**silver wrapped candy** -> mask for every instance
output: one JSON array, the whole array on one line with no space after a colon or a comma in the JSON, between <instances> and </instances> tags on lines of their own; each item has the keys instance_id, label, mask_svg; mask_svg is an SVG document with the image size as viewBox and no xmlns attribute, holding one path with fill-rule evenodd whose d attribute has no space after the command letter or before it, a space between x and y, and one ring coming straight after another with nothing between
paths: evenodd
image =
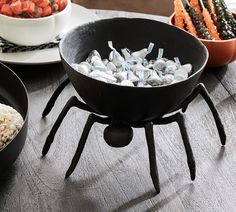
<instances>
[{"instance_id":1,"label":"silver wrapped candy","mask_svg":"<svg viewBox=\"0 0 236 212\"><path fill-rule=\"evenodd\" d=\"M92 65L92 69L95 70L99 70L104 72L107 71L107 68L104 64L100 59L96 59L96 60L91 61Z\"/></svg>"},{"instance_id":2,"label":"silver wrapped candy","mask_svg":"<svg viewBox=\"0 0 236 212\"><path fill-rule=\"evenodd\" d=\"M109 71L116 72L117 70L116 66L111 62L108 62L106 66L107 70Z\"/></svg>"},{"instance_id":3,"label":"silver wrapped candy","mask_svg":"<svg viewBox=\"0 0 236 212\"><path fill-rule=\"evenodd\" d=\"M121 83L121 85L125 86L129 86L134 87L134 84L129 80L123 80Z\"/></svg>"},{"instance_id":4,"label":"silver wrapped candy","mask_svg":"<svg viewBox=\"0 0 236 212\"><path fill-rule=\"evenodd\" d=\"M109 83L109 81L102 77L94 77L95 79L106 83Z\"/></svg>"},{"instance_id":5,"label":"silver wrapped candy","mask_svg":"<svg viewBox=\"0 0 236 212\"><path fill-rule=\"evenodd\" d=\"M145 87L145 85L143 81L141 81L137 83L137 87Z\"/></svg>"},{"instance_id":6,"label":"silver wrapped candy","mask_svg":"<svg viewBox=\"0 0 236 212\"><path fill-rule=\"evenodd\" d=\"M162 78L159 76L158 75L154 70L153 72L147 80L146 80L148 84L149 84L153 86L157 86L162 84L163 82Z\"/></svg>"},{"instance_id":7,"label":"silver wrapped candy","mask_svg":"<svg viewBox=\"0 0 236 212\"><path fill-rule=\"evenodd\" d=\"M164 76L162 76L163 84L167 84L166 85L173 83L174 79L174 76L172 74L168 74Z\"/></svg>"},{"instance_id":8,"label":"silver wrapped candy","mask_svg":"<svg viewBox=\"0 0 236 212\"><path fill-rule=\"evenodd\" d=\"M121 49L122 54L124 58L126 61L130 59L131 55L131 51L127 48L123 48L125 49Z\"/></svg>"},{"instance_id":9,"label":"silver wrapped candy","mask_svg":"<svg viewBox=\"0 0 236 212\"><path fill-rule=\"evenodd\" d=\"M120 54L113 46L113 44L111 40L110 42L109 40L108 45L112 50L109 56L109 60L117 67L123 66L121 65L123 64L125 60Z\"/></svg>"},{"instance_id":10,"label":"silver wrapped candy","mask_svg":"<svg viewBox=\"0 0 236 212\"><path fill-rule=\"evenodd\" d=\"M99 78L101 79L102 78L108 82L113 83L117 82L117 79L115 77L108 74L102 71L96 70L95 70L89 74L89 76L96 79Z\"/></svg>"},{"instance_id":11,"label":"silver wrapped candy","mask_svg":"<svg viewBox=\"0 0 236 212\"><path fill-rule=\"evenodd\" d=\"M145 67L141 64L139 64L141 63L137 64L131 67L131 69L135 75L139 77L141 80L146 80L152 73L154 71Z\"/></svg>"},{"instance_id":12,"label":"silver wrapped candy","mask_svg":"<svg viewBox=\"0 0 236 212\"><path fill-rule=\"evenodd\" d=\"M188 73L186 69L181 68L177 70L176 71L174 75L174 78L177 82L185 80L188 78Z\"/></svg>"},{"instance_id":13,"label":"silver wrapped candy","mask_svg":"<svg viewBox=\"0 0 236 212\"><path fill-rule=\"evenodd\" d=\"M140 80L139 77L136 76L132 71L128 71L127 74L127 76L128 80L129 80L134 83L134 82L138 82Z\"/></svg>"},{"instance_id":14,"label":"silver wrapped candy","mask_svg":"<svg viewBox=\"0 0 236 212\"><path fill-rule=\"evenodd\" d=\"M161 71L161 72L165 70L166 66L166 62L162 59L157 59L159 60L156 60L153 66L153 69L156 71Z\"/></svg>"},{"instance_id":15,"label":"silver wrapped candy","mask_svg":"<svg viewBox=\"0 0 236 212\"><path fill-rule=\"evenodd\" d=\"M72 68L76 69L75 70L84 74L87 75L90 73L91 69L91 64L89 67L86 63L85 65L85 62L81 62L83 63L77 64L75 63L71 64Z\"/></svg>"},{"instance_id":16,"label":"silver wrapped candy","mask_svg":"<svg viewBox=\"0 0 236 212\"><path fill-rule=\"evenodd\" d=\"M91 63L92 58L95 56L100 58L101 60L101 57L97 50L92 50L94 51L91 51L86 60L86 62Z\"/></svg>"},{"instance_id":17,"label":"silver wrapped candy","mask_svg":"<svg viewBox=\"0 0 236 212\"><path fill-rule=\"evenodd\" d=\"M108 69L105 73L109 75L113 76L113 72L109 70Z\"/></svg>"},{"instance_id":18,"label":"silver wrapped candy","mask_svg":"<svg viewBox=\"0 0 236 212\"><path fill-rule=\"evenodd\" d=\"M190 63L181 65L179 58L175 57L173 61L163 57L164 52L164 48L159 48L158 53L158 57L154 60L147 60L146 57L153 49L154 44L150 43L148 47L138 51L132 53L129 49L125 48L121 50L122 56L113 46L112 40L107 43L112 51L111 51L109 55L109 59L102 59L99 53L95 50L91 52L85 62L81 62L80 64L71 64L72 67L79 72L80 72L93 78L107 83L111 83L124 86L148 87L152 87L172 84L180 81L185 80L189 77L192 72L192 66Z\"/></svg>"},{"instance_id":19,"label":"silver wrapped candy","mask_svg":"<svg viewBox=\"0 0 236 212\"><path fill-rule=\"evenodd\" d=\"M149 48L145 48L143 49L132 53L131 56L135 58L142 58L140 59L144 60L146 56L152 52L154 45L153 43L150 43L148 47Z\"/></svg>"},{"instance_id":20,"label":"silver wrapped candy","mask_svg":"<svg viewBox=\"0 0 236 212\"><path fill-rule=\"evenodd\" d=\"M165 74L170 74L174 75L175 71L179 68L178 67L174 62L172 63L168 63L168 60L166 63Z\"/></svg>"},{"instance_id":21,"label":"silver wrapped candy","mask_svg":"<svg viewBox=\"0 0 236 212\"><path fill-rule=\"evenodd\" d=\"M109 60L107 59L103 59L102 61L105 66L109 63Z\"/></svg>"},{"instance_id":22,"label":"silver wrapped candy","mask_svg":"<svg viewBox=\"0 0 236 212\"><path fill-rule=\"evenodd\" d=\"M128 76L128 73L125 71L121 72L118 72L114 74L114 77L118 80L116 81L120 82L124 80L127 80Z\"/></svg>"},{"instance_id":23,"label":"silver wrapped candy","mask_svg":"<svg viewBox=\"0 0 236 212\"><path fill-rule=\"evenodd\" d=\"M185 69L189 76L191 74L192 70L192 65L190 64L189 64L182 65L182 68Z\"/></svg>"},{"instance_id":24,"label":"silver wrapped candy","mask_svg":"<svg viewBox=\"0 0 236 212\"><path fill-rule=\"evenodd\" d=\"M89 73L92 69L92 65L85 61L86 62L81 62L80 65L86 66L86 67L89 71Z\"/></svg>"}]
</instances>

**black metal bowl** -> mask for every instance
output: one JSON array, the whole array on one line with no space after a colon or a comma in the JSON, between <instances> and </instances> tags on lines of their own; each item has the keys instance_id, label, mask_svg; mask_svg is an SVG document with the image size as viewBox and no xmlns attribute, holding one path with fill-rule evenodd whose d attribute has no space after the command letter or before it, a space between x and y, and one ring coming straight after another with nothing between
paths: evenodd
<instances>
[{"instance_id":1,"label":"black metal bowl","mask_svg":"<svg viewBox=\"0 0 236 212\"><path fill-rule=\"evenodd\" d=\"M17 75L7 67L0 62L0 103L6 104L11 106L19 112L22 116L24 120L23 126L19 132L13 140L6 146L0 151L0 175L4 173L4 171L12 165L15 161L19 155L25 143L26 138L27 134L28 124L28 97L26 89L24 85Z\"/></svg>"},{"instance_id":2,"label":"black metal bowl","mask_svg":"<svg viewBox=\"0 0 236 212\"><path fill-rule=\"evenodd\" d=\"M205 46L193 36L177 28L161 22L145 19L114 18L114 19L101 20L78 27L67 33L60 43L60 53L62 62L71 82L82 99L97 113L109 116L117 120L122 120L130 122L149 120L159 117L175 109L191 93L197 82L205 66L208 59L208 52ZM74 70L70 64L75 62L79 63L87 57L91 50L97 49L103 58L108 58L110 50L106 43L112 41L115 48L120 49L126 47L132 50L138 50L148 46L149 42L153 42L155 46L152 52L148 57L149 59L157 57L158 48L164 48L164 57L169 58L179 57L182 63L191 63L194 69L193 74L186 80L172 85L151 88L129 87L105 83L86 76Z\"/></svg>"}]
</instances>

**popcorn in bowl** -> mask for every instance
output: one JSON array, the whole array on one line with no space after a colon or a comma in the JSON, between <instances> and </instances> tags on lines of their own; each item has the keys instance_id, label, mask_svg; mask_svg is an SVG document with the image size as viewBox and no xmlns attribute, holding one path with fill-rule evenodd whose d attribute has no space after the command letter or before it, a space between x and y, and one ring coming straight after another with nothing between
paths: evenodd
<instances>
[{"instance_id":1,"label":"popcorn in bowl","mask_svg":"<svg viewBox=\"0 0 236 212\"><path fill-rule=\"evenodd\" d=\"M24 122L24 121L21 115L13 108L4 104L1 104L0 102L0 150L7 146L18 133L22 127Z\"/></svg>"}]
</instances>

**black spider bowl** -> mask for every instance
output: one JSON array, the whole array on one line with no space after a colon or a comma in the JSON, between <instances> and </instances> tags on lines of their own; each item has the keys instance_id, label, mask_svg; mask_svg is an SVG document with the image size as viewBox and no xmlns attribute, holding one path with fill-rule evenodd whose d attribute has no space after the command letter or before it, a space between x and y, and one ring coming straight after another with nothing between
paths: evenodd
<instances>
[{"instance_id":1,"label":"black spider bowl","mask_svg":"<svg viewBox=\"0 0 236 212\"><path fill-rule=\"evenodd\" d=\"M21 129L12 141L0 151L0 175L2 175L15 161L21 152L25 142L27 134L28 126L28 97L26 89L24 85L17 75L7 67L0 62L0 103L9 105L18 111L24 119L24 123Z\"/></svg>"},{"instance_id":2,"label":"black spider bowl","mask_svg":"<svg viewBox=\"0 0 236 212\"><path fill-rule=\"evenodd\" d=\"M70 80L81 98L97 113L108 116L115 120L120 120L129 122L146 121L160 117L176 109L191 92L196 85L199 78L208 60L208 52L205 46L192 35L167 24L161 22L145 19L114 18L116 19L109 19L96 21L76 28L68 32L64 37L60 43L60 53L63 65ZM173 84L164 86L147 88L143 87L134 87L122 86L106 83L86 76L75 70L71 66L72 63L79 63L85 60L89 53L96 48L103 58L108 58L110 50L107 44L108 41L113 41L114 47L118 50L126 47L134 51L142 49L152 42L156 45L147 59L156 59L159 48L164 48L164 57L171 59L178 56L182 64L189 63L193 64L193 74L186 80Z\"/></svg>"}]
</instances>

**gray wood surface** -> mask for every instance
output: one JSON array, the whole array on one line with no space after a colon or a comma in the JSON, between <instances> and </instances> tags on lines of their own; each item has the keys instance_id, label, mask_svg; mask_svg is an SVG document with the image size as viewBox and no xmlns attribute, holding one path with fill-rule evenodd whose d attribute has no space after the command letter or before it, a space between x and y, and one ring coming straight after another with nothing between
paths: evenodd
<instances>
[{"instance_id":1,"label":"gray wood surface","mask_svg":"<svg viewBox=\"0 0 236 212\"><path fill-rule=\"evenodd\" d=\"M55 120L65 103L75 92L71 84L67 87L57 101L56 106L45 120L41 120L41 113L47 101L63 77L64 73L60 64L43 66L12 66L13 70L17 71L28 89L30 102L29 130L26 144L21 155L6 175L0 178L0 212L63 211L148 211L175 212L179 211L236 212L236 135L235 131L236 127L236 72L236 62L220 69L205 70L201 80L206 86L223 120L228 138L226 148L221 147L217 131L211 113L202 98L198 97L190 105L186 115L186 124L196 161L197 169L197 176L195 182L190 181L186 158L180 133L176 124L171 124L167 126L158 126L154 127L157 153L157 161L159 169L161 193L156 195L149 174L149 167L147 149L145 141L144 130L140 129L134 131L134 139L130 145L122 149L111 148L103 141L103 134L104 126L97 124L92 128L88 141L80 161L74 173L68 180L64 180L64 175L70 163L86 120L88 113L74 109L69 112L55 138L55 142L52 146L46 158L41 159L41 152L45 139ZM119 16L132 17L143 17L166 21L166 18L142 14L110 11L95 11L101 17L115 17Z\"/></svg>"}]
</instances>

